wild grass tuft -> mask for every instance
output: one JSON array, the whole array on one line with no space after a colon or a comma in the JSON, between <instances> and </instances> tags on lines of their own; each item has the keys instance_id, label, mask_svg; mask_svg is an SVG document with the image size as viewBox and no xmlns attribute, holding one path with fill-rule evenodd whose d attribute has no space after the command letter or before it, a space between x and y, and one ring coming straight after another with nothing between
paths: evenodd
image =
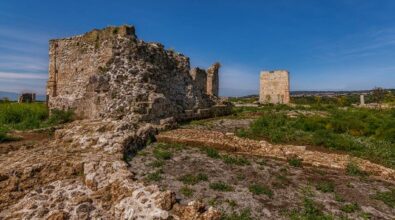
<instances>
[{"instance_id":1,"label":"wild grass tuft","mask_svg":"<svg viewBox=\"0 0 395 220\"><path fill-rule=\"evenodd\" d=\"M254 184L249 186L249 191L255 195L259 195L263 194L269 196L267 197L271 197L273 196L273 192L269 187L262 185L258 184Z\"/></svg>"},{"instance_id":2,"label":"wild grass tuft","mask_svg":"<svg viewBox=\"0 0 395 220\"><path fill-rule=\"evenodd\" d=\"M209 186L212 189L218 191L227 192L232 191L234 190L232 186L228 185L225 183L221 181L219 182L210 183Z\"/></svg>"},{"instance_id":3,"label":"wild grass tuft","mask_svg":"<svg viewBox=\"0 0 395 220\"><path fill-rule=\"evenodd\" d=\"M387 205L392 208L395 208L395 188L389 191L379 192L378 191L374 197L376 199L382 201Z\"/></svg>"},{"instance_id":4,"label":"wild grass tuft","mask_svg":"<svg viewBox=\"0 0 395 220\"><path fill-rule=\"evenodd\" d=\"M226 164L235 165L243 166L245 165L249 165L250 163L247 159L242 156L236 156L224 155L223 154L222 159Z\"/></svg>"},{"instance_id":5,"label":"wild grass tuft","mask_svg":"<svg viewBox=\"0 0 395 220\"><path fill-rule=\"evenodd\" d=\"M316 189L320 191L325 193L334 192L335 186L333 182L329 181L319 181L316 185Z\"/></svg>"},{"instance_id":6,"label":"wild grass tuft","mask_svg":"<svg viewBox=\"0 0 395 220\"><path fill-rule=\"evenodd\" d=\"M200 173L196 175L188 174L184 175L179 178L179 181L183 182L184 184L193 185L194 185L202 181L208 181L208 176L206 174Z\"/></svg>"},{"instance_id":7,"label":"wild grass tuft","mask_svg":"<svg viewBox=\"0 0 395 220\"><path fill-rule=\"evenodd\" d=\"M221 218L221 220L253 220L254 218L252 217L250 209L245 209L240 212L235 212L228 214L223 215Z\"/></svg>"}]
</instances>

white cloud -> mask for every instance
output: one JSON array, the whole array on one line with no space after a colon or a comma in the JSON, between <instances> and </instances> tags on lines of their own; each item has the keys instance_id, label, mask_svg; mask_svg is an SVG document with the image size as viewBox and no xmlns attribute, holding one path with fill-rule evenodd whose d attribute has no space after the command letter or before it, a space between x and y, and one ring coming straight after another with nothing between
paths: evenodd
<instances>
[{"instance_id":1,"label":"white cloud","mask_svg":"<svg viewBox=\"0 0 395 220\"><path fill-rule=\"evenodd\" d=\"M22 73L4 72L0 72L0 79L47 79L48 77L47 75L34 73Z\"/></svg>"}]
</instances>

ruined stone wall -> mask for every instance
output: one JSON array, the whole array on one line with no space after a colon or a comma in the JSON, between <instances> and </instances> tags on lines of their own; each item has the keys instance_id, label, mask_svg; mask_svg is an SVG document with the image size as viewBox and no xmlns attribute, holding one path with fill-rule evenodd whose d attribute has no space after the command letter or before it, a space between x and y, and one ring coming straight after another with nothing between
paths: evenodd
<instances>
[{"instance_id":1,"label":"ruined stone wall","mask_svg":"<svg viewBox=\"0 0 395 220\"><path fill-rule=\"evenodd\" d=\"M229 108L218 102L218 73L219 65L215 65L206 72L199 69L191 70L188 57L170 50L165 50L163 45L156 43L147 43L137 39L134 28L129 26L111 27L100 30L94 30L83 35L64 39L52 40L50 44L50 55L49 78L47 90L49 109L73 109L77 115L82 118L94 119L110 117L119 119L125 117L139 121L157 121L171 117L177 120L189 119L197 117L207 117L212 114L219 114L229 112ZM209 75L213 80L211 88L215 92L207 93L209 83L204 83L206 77L208 82Z\"/></svg>"},{"instance_id":2,"label":"ruined stone wall","mask_svg":"<svg viewBox=\"0 0 395 220\"><path fill-rule=\"evenodd\" d=\"M260 89L259 102L263 104L265 103L282 104L286 104L290 102L290 91L289 76L289 72L284 70L278 70L274 71L262 71L260 77Z\"/></svg>"},{"instance_id":3,"label":"ruined stone wall","mask_svg":"<svg viewBox=\"0 0 395 220\"><path fill-rule=\"evenodd\" d=\"M207 93L208 95L217 96L219 95L219 72L220 64L218 63L216 63L211 66L211 67L207 69Z\"/></svg>"}]
</instances>

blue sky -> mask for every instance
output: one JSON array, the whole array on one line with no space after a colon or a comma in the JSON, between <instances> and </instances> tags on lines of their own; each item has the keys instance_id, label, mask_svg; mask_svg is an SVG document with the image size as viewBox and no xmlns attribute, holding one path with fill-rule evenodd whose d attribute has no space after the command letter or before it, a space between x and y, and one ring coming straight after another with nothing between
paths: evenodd
<instances>
[{"instance_id":1,"label":"blue sky","mask_svg":"<svg viewBox=\"0 0 395 220\"><path fill-rule=\"evenodd\" d=\"M375 86L395 88L395 1L391 0L262 0L243 1L239 0L160 0L118 1L84 0L52 1L0 0L0 91L35 91L40 94L44 94L48 65L48 40L84 33L94 28L100 28L111 25L131 24L136 26L138 38L148 41L160 42L168 48L172 48L190 57L193 66L207 67L215 61L219 61L224 65L221 71L220 86L222 95L243 95L257 92L259 84L258 80L260 70L286 69L291 72L291 90L348 90L369 89Z\"/></svg>"}]
</instances>

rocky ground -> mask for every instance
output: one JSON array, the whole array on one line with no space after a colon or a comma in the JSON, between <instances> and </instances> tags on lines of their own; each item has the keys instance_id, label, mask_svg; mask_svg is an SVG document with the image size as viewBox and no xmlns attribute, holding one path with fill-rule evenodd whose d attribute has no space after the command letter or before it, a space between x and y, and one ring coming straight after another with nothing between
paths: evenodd
<instances>
[{"instance_id":1,"label":"rocky ground","mask_svg":"<svg viewBox=\"0 0 395 220\"><path fill-rule=\"evenodd\" d=\"M263 151L253 147L257 143L247 139L242 142L231 134L238 129L248 127L256 116L253 114L248 117L223 117L198 121L183 125L182 129L160 132L158 139L174 136L181 143L150 143L142 149L154 129L149 123L130 128L120 121L77 121L67 125L53 134L43 133L17 133L12 136L20 136L20 140L0 144L0 219L93 219L97 218L110 219L219 219L220 214L217 210L222 211L224 219L315 219L319 218L380 219L395 219L394 203L395 185L391 179L357 172L352 173L346 172L342 169L310 166L308 162L309 157L302 161L297 158L278 157L283 160L263 156L272 151ZM306 150L296 146L282 146L280 151L273 151L280 156L287 152L305 154ZM225 141L228 148L217 152L215 141ZM308 152L310 156L319 155L318 161L329 161L319 153ZM195 145L184 144L182 137L193 139ZM268 143L258 142L259 146L276 147ZM212 148L203 147L206 142L208 147L213 142ZM332 161L335 165L340 161ZM391 177L392 173L388 173L387 177Z\"/></svg>"},{"instance_id":2,"label":"rocky ground","mask_svg":"<svg viewBox=\"0 0 395 220\"><path fill-rule=\"evenodd\" d=\"M0 219L161 219L190 219L190 217L203 220L216 219L221 215L213 209L207 209L203 204L195 203L184 205L177 204L173 193L169 191L163 191L154 185L145 186L140 182L135 180L130 172L124 160L124 150L137 150L147 139L147 135L151 135L154 128L149 124L128 128L121 121L76 121L55 132L53 136L34 141L23 139L17 142L1 144L0 167ZM21 136L30 136L26 134Z\"/></svg>"},{"instance_id":3,"label":"rocky ground","mask_svg":"<svg viewBox=\"0 0 395 220\"><path fill-rule=\"evenodd\" d=\"M143 180L147 184L158 184L162 190L170 190L176 192L176 197L182 205L194 200L202 201L237 219L248 216L252 219L287 219L291 217L305 217L311 215L317 217L330 216L338 218L345 217L352 219L393 219L395 215L395 209L376 198L382 192L389 192L395 188L393 183L374 179L367 176L351 176L342 171L308 166L293 162L262 157L231 154L210 149L197 147L192 147L181 144L154 143L147 147L130 160L130 170L138 180Z\"/></svg>"}]
</instances>

